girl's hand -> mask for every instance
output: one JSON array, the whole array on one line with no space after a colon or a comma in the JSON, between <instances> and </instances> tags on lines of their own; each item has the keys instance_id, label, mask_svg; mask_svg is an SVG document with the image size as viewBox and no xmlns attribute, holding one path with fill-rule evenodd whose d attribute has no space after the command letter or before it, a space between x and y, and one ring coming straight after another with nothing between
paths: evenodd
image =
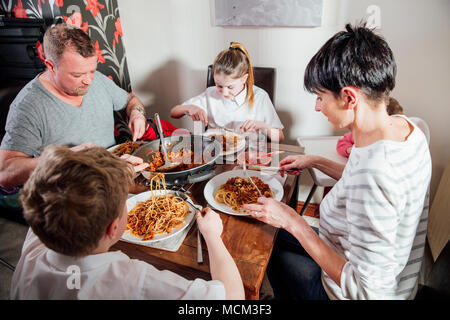
<instances>
[{"instance_id":1,"label":"girl's hand","mask_svg":"<svg viewBox=\"0 0 450 320\"><path fill-rule=\"evenodd\" d=\"M202 109L199 107L194 105L190 105L186 112L192 119L194 121L202 121L205 126L207 126L208 122L206 112Z\"/></svg>"},{"instance_id":2,"label":"girl's hand","mask_svg":"<svg viewBox=\"0 0 450 320\"><path fill-rule=\"evenodd\" d=\"M298 215L292 208L285 204L275 200L272 198L258 197L258 204L244 204L242 208L250 211L251 216L256 219L263 222L278 228L286 229L293 217Z\"/></svg>"},{"instance_id":3,"label":"girl's hand","mask_svg":"<svg viewBox=\"0 0 450 320\"><path fill-rule=\"evenodd\" d=\"M265 123L261 121L247 120L246 120L240 128L241 130L245 132L252 131L256 131L262 129L262 128L269 129L268 125Z\"/></svg>"},{"instance_id":4,"label":"girl's hand","mask_svg":"<svg viewBox=\"0 0 450 320\"><path fill-rule=\"evenodd\" d=\"M351 146L347 148L346 151L347 155L350 155L351 149L352 151L353 146Z\"/></svg>"}]
</instances>

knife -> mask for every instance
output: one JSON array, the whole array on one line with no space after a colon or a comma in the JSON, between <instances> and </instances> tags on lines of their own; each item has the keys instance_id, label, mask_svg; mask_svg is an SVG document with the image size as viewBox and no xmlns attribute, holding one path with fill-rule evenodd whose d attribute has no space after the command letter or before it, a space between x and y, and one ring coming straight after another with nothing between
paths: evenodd
<instances>
[{"instance_id":1,"label":"knife","mask_svg":"<svg viewBox=\"0 0 450 320\"><path fill-rule=\"evenodd\" d=\"M197 225L197 261L198 265L203 263L203 254L202 249L201 234L199 229ZM202 206L198 205L198 209L191 201L189 197L182 193L178 191L176 191L173 193L177 196L181 198L196 211L200 211L204 208Z\"/></svg>"},{"instance_id":2,"label":"knife","mask_svg":"<svg viewBox=\"0 0 450 320\"><path fill-rule=\"evenodd\" d=\"M259 165L248 165L247 169L248 168L250 170L254 170L263 171L263 170L276 172L283 171L288 173L295 170L291 169L285 170L280 169L280 167L261 166Z\"/></svg>"}]
</instances>

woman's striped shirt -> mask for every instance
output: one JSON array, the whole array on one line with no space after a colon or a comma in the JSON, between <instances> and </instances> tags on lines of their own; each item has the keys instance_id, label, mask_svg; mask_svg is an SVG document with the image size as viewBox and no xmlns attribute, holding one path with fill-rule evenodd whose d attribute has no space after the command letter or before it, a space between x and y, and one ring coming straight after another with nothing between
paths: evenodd
<instances>
[{"instance_id":1,"label":"woman's striped shirt","mask_svg":"<svg viewBox=\"0 0 450 320\"><path fill-rule=\"evenodd\" d=\"M339 286L323 271L322 280L326 291L331 299L413 299L416 293L419 273L423 257L425 243L429 202L429 184L431 176L431 159L426 138L420 129L412 124L415 128L405 142L398 142L387 140L380 140L371 145L360 148L353 148L341 178L323 200L320 209L320 237L347 261L343 268Z\"/></svg>"}]
</instances>

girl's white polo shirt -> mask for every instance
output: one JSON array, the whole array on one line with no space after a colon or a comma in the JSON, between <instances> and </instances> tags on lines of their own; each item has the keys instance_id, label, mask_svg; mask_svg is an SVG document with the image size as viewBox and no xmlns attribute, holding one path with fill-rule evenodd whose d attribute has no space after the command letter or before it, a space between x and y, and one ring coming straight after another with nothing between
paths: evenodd
<instances>
[{"instance_id":1,"label":"girl's white polo shirt","mask_svg":"<svg viewBox=\"0 0 450 320\"><path fill-rule=\"evenodd\" d=\"M254 93L254 104L251 109L246 102L247 89L246 88L239 94L235 97L231 98L226 98L219 92L215 86L209 87L202 93L184 102L183 105L195 105L201 108L206 112L208 120L208 126L213 127L225 127L237 131L246 120L262 121L275 128L282 129L284 128L266 91L254 85L253 87Z\"/></svg>"}]
</instances>

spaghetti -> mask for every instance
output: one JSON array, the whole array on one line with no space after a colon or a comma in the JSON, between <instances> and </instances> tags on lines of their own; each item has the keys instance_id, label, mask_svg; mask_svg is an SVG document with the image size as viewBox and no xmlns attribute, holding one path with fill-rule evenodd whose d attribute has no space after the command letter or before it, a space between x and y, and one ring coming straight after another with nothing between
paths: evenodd
<instances>
[{"instance_id":1,"label":"spaghetti","mask_svg":"<svg viewBox=\"0 0 450 320\"><path fill-rule=\"evenodd\" d=\"M177 152L167 152L170 161L174 163L180 163L173 170L179 171L188 170L205 164L206 163L203 159L201 154L195 154L190 150L185 148ZM155 151L151 162L149 162L150 165L144 170L151 172L156 172L165 162L165 158L162 152L158 151Z\"/></svg>"},{"instance_id":2,"label":"spaghetti","mask_svg":"<svg viewBox=\"0 0 450 320\"><path fill-rule=\"evenodd\" d=\"M217 202L225 204L230 207L235 211L239 213L246 213L246 211L240 208L244 204L249 204L256 203L259 196L258 191L248 179L239 177L234 177L227 180L225 184L221 185L215 195L215 199ZM264 181L257 177L251 177L253 181L261 192L266 197L273 198L273 194L269 186Z\"/></svg>"},{"instance_id":3,"label":"spaghetti","mask_svg":"<svg viewBox=\"0 0 450 320\"><path fill-rule=\"evenodd\" d=\"M237 135L229 134L218 134L216 135L212 135L211 138L216 140L222 143L222 151L226 152L229 151L235 150L240 139Z\"/></svg>"},{"instance_id":4,"label":"spaghetti","mask_svg":"<svg viewBox=\"0 0 450 320\"><path fill-rule=\"evenodd\" d=\"M188 205L184 200L179 197L167 193L164 176L164 174L158 173L150 180L151 192L151 198L135 205L128 213L127 226L127 230L132 234L140 238L144 241L153 239L155 235L170 233L173 228L181 227L189 210ZM155 194L163 189L165 193L158 196ZM152 188L155 183L155 189Z\"/></svg>"},{"instance_id":5,"label":"spaghetti","mask_svg":"<svg viewBox=\"0 0 450 320\"><path fill-rule=\"evenodd\" d=\"M138 142L127 141L121 144L112 151L112 155L113 154L119 157L125 154L129 154L133 153L136 149L140 147L142 143Z\"/></svg>"}]
</instances>

